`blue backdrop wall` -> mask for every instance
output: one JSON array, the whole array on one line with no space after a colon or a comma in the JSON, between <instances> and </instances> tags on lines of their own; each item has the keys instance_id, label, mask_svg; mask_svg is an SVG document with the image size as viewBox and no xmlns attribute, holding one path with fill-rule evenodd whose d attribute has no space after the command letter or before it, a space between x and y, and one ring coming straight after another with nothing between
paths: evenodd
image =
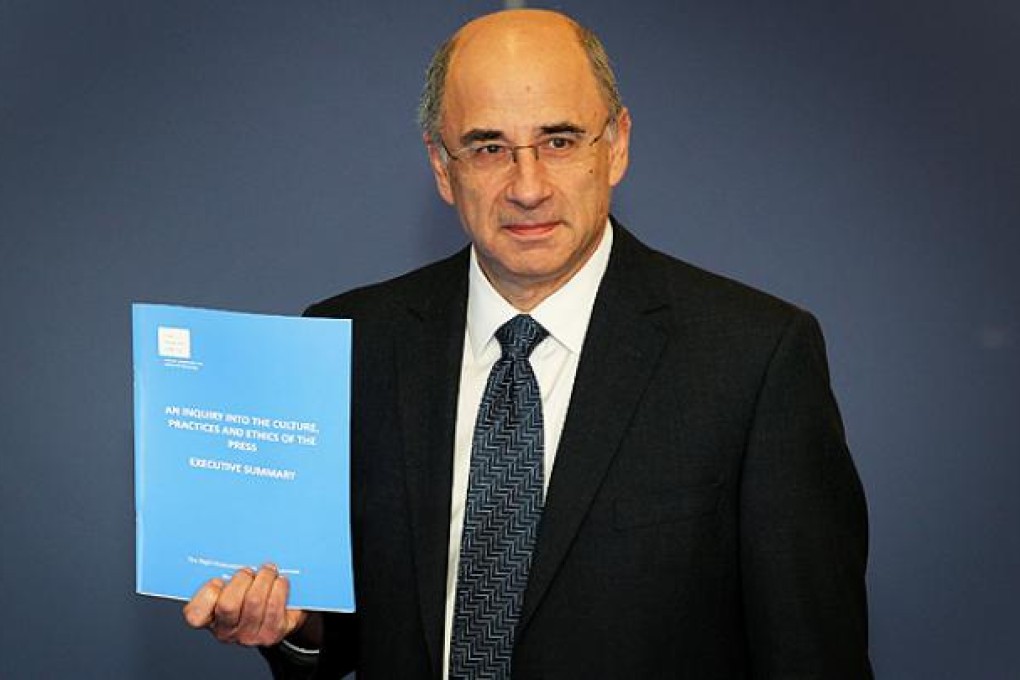
<instances>
[{"instance_id":1,"label":"blue backdrop wall","mask_svg":"<svg viewBox=\"0 0 1020 680\"><path fill-rule=\"evenodd\" d=\"M1 677L265 677L254 652L225 648L183 626L177 604L134 596L129 302L141 300L293 314L315 298L393 275L451 251L464 241L454 215L436 196L413 119L422 70L434 46L464 20L497 7L498 2L272 2L0 0L0 417ZM874 662L881 678L1020 678L1020 508L1017 421L1020 416L1020 78L1020 10L1004 1L737 2L566 0L556 5L595 28L608 44L635 120L631 172L616 197L615 213L645 240L666 251L776 293L815 311L827 332L834 379L873 519L870 579ZM210 517L210 522L258 522L256 508L246 517Z\"/></svg>"}]
</instances>

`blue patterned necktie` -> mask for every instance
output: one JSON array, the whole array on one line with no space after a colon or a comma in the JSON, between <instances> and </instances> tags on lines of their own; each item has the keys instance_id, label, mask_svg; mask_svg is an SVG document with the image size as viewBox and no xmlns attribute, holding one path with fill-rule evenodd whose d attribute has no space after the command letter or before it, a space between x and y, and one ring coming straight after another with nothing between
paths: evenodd
<instances>
[{"instance_id":1,"label":"blue patterned necktie","mask_svg":"<svg viewBox=\"0 0 1020 680\"><path fill-rule=\"evenodd\" d=\"M449 671L450 680L509 680L515 629L519 617L543 504L543 420L539 387L528 359L532 351L549 333L528 315L518 315L495 331L503 352L492 368L481 401L474 432L464 524L459 563Z\"/></svg>"}]
</instances>

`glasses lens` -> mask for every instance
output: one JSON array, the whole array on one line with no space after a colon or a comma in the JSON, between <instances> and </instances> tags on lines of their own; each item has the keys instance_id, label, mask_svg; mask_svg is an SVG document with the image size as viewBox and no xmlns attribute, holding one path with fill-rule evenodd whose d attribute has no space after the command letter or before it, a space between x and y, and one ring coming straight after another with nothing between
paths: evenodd
<instances>
[{"instance_id":1,"label":"glasses lens","mask_svg":"<svg viewBox=\"0 0 1020 680\"><path fill-rule=\"evenodd\" d=\"M473 168L483 171L497 169L509 163L511 159L511 150L509 146L501 143L488 142L468 146L463 153L464 158Z\"/></svg>"},{"instance_id":2,"label":"glasses lens","mask_svg":"<svg viewBox=\"0 0 1020 680\"><path fill-rule=\"evenodd\" d=\"M606 126L600 133L589 139L589 135L570 132L553 134L542 138L534 144L513 146L503 141L482 141L469 145L453 156L479 172L492 172L507 168L514 162L520 162L520 154L530 152L535 160L549 166L562 166L569 165L583 158L605 134Z\"/></svg>"},{"instance_id":3,"label":"glasses lens","mask_svg":"<svg viewBox=\"0 0 1020 680\"><path fill-rule=\"evenodd\" d=\"M539 157L545 164L556 165L566 164L575 160L579 155L579 151L582 146L583 138L576 135L558 135L543 140L535 146Z\"/></svg>"}]
</instances>

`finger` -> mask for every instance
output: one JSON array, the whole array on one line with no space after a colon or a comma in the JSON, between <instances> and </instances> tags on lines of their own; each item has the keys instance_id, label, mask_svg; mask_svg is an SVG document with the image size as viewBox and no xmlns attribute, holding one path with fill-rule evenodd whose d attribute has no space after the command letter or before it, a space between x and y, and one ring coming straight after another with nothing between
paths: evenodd
<instances>
[{"instance_id":1,"label":"finger","mask_svg":"<svg viewBox=\"0 0 1020 680\"><path fill-rule=\"evenodd\" d=\"M257 645L271 645L276 644L290 634L296 627L294 618L286 608L289 592L289 580L281 574L274 582L266 602L265 613L258 636ZM291 610L297 612L304 613L299 610Z\"/></svg>"},{"instance_id":2,"label":"finger","mask_svg":"<svg viewBox=\"0 0 1020 680\"><path fill-rule=\"evenodd\" d=\"M183 608L183 614L188 626L198 629L208 627L213 620L216 603L224 587L224 582L217 578L209 581L203 585Z\"/></svg>"},{"instance_id":3,"label":"finger","mask_svg":"<svg viewBox=\"0 0 1020 680\"><path fill-rule=\"evenodd\" d=\"M237 634L237 639L241 644L250 645L258 644L259 634L265 616L267 603L275 582L278 577L278 570L274 564L265 564L259 570L245 594L242 606L242 615L238 623Z\"/></svg>"},{"instance_id":4,"label":"finger","mask_svg":"<svg viewBox=\"0 0 1020 680\"><path fill-rule=\"evenodd\" d=\"M254 573L250 568L244 567L237 571L223 589L217 601L214 611L214 617L210 627L216 638L224 642L232 642L236 640L236 631L243 613L243 605L245 596L254 579Z\"/></svg>"},{"instance_id":5,"label":"finger","mask_svg":"<svg viewBox=\"0 0 1020 680\"><path fill-rule=\"evenodd\" d=\"M298 609L287 609L285 613L287 621L287 631L286 635L288 636L303 627L308 620L309 615L306 611Z\"/></svg>"}]
</instances>

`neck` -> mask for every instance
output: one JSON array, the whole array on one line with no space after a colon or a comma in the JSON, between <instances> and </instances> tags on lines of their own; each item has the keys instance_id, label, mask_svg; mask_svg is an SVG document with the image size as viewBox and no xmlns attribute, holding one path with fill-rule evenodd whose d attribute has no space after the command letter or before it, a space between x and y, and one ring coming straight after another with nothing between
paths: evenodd
<instances>
[{"instance_id":1,"label":"neck","mask_svg":"<svg viewBox=\"0 0 1020 680\"><path fill-rule=\"evenodd\" d=\"M498 284L490 278L496 291L517 310L523 313L527 313L531 311L562 286L565 281L559 282L554 285L538 287L532 286L508 286L504 284Z\"/></svg>"},{"instance_id":2,"label":"neck","mask_svg":"<svg viewBox=\"0 0 1020 680\"><path fill-rule=\"evenodd\" d=\"M598 249L606 233L604 228L577 262L570 263L565 270L541 277L530 277L517 275L500 267L498 262L491 261L484 257L476 250L478 264L483 274L499 295L520 312L528 313L565 285L579 272L584 268Z\"/></svg>"},{"instance_id":3,"label":"neck","mask_svg":"<svg viewBox=\"0 0 1020 680\"><path fill-rule=\"evenodd\" d=\"M480 258L479 263L482 272L499 295L517 310L527 314L565 285L580 271L590 258L590 254L580 264L568 271L554 277L538 279L524 279L512 276L500 276L495 273Z\"/></svg>"}]
</instances>

